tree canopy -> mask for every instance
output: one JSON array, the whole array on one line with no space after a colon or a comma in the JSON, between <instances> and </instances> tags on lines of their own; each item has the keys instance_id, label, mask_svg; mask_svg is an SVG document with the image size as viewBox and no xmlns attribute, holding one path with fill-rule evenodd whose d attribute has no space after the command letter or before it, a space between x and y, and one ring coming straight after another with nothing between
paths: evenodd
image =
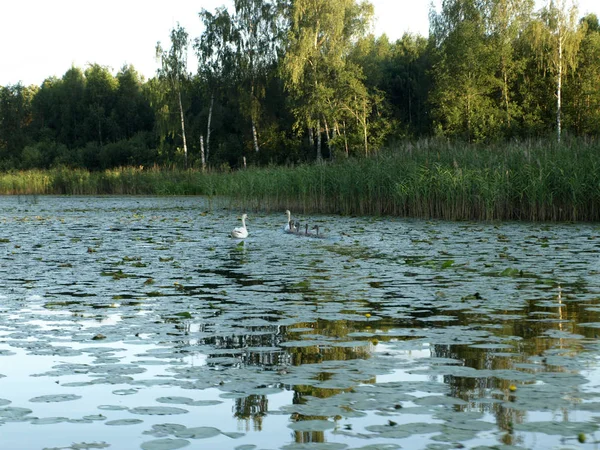
<instances>
[{"instance_id":1,"label":"tree canopy","mask_svg":"<svg viewBox=\"0 0 600 450\"><path fill-rule=\"evenodd\" d=\"M438 136L470 142L491 142L506 139L570 135L597 137L600 132L600 24L595 14L579 17L576 3L571 0L551 0L537 11L533 0L443 0L439 8L430 10L430 36L406 34L396 41L372 34L373 6L366 0L235 0L233 7L199 11L197 20L204 26L200 36L191 36L178 23L171 31L169 46L155 45L160 67L151 79L143 79L132 66L124 66L115 73L98 63L68 68L62 78L50 77L39 86L0 85L0 169L45 168L62 165L95 170L127 165L235 168L247 164L278 164L371 155L404 140ZM188 56L198 59L198 72L188 73Z\"/></svg>"}]
</instances>

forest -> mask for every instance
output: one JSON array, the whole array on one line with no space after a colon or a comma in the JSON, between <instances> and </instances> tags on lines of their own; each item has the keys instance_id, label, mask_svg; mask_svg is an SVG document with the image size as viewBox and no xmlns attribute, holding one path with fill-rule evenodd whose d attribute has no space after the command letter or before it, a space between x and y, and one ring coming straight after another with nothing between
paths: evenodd
<instances>
[{"instance_id":1,"label":"forest","mask_svg":"<svg viewBox=\"0 0 600 450\"><path fill-rule=\"evenodd\" d=\"M438 10L430 10L430 36L406 34L396 41L372 34L373 6L367 1L345 0L235 0L234 8L198 11L204 33L194 37L178 24L170 31L170 42L154 43L160 68L152 79L143 79L132 66L122 66L114 76L110 68L97 63L67 69L62 77L49 77L39 86L9 85L0 87L0 171L64 168L98 171L121 167L166 167L225 170L254 166L289 165L378 154L408 142L439 140L479 146L542 138L555 143L573 137L594 141L600 132L600 26L596 15L579 16L577 5L563 0L552 0L538 10L533 0L444 0ZM197 58L198 70L193 74L187 69L190 58Z\"/></svg>"}]
</instances>

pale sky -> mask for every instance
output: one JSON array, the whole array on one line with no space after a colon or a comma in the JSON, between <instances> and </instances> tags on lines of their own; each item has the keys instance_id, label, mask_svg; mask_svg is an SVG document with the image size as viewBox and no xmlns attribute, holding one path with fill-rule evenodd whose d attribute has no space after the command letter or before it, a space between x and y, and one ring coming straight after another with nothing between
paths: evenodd
<instances>
[{"instance_id":1,"label":"pale sky","mask_svg":"<svg viewBox=\"0 0 600 450\"><path fill-rule=\"evenodd\" d=\"M197 14L202 7L212 12L217 6L231 4L232 0L174 0L157 2L150 0L104 0L100 3L81 0L8 0L3 2L0 11L0 87L21 82L25 85L35 84L40 85L44 79L54 75L60 77L73 65L85 69L88 64L95 63L110 67L114 74L125 64L131 64L148 79L154 75L158 65L155 59L155 47L157 40L169 47L169 31L179 22L193 39L201 34L202 28ZM385 32L393 41L406 32L418 33L424 36L428 34L428 16L430 0L371 0L375 8L376 19L374 33L379 35ZM600 0L579 0L580 16L592 11L600 16ZM188 57L190 64L196 58L191 51Z\"/></svg>"}]
</instances>

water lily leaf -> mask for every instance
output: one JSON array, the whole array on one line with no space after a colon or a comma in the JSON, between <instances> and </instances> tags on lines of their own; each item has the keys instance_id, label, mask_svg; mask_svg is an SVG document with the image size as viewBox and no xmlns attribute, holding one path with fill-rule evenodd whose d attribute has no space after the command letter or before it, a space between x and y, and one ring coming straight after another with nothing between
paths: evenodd
<instances>
[{"instance_id":1,"label":"water lily leaf","mask_svg":"<svg viewBox=\"0 0 600 450\"><path fill-rule=\"evenodd\" d=\"M400 445L391 443L383 443L381 444L376 444L358 447L353 447L354 450L394 450L403 448Z\"/></svg>"},{"instance_id":2,"label":"water lily leaf","mask_svg":"<svg viewBox=\"0 0 600 450\"><path fill-rule=\"evenodd\" d=\"M124 406L118 405L101 405L97 407L99 408L97 409L112 411L118 411L127 410L128 408Z\"/></svg>"},{"instance_id":3,"label":"water lily leaf","mask_svg":"<svg viewBox=\"0 0 600 450\"><path fill-rule=\"evenodd\" d=\"M189 405L194 406L212 406L220 404L224 403L223 402L218 400L200 400L189 403Z\"/></svg>"},{"instance_id":4,"label":"water lily leaf","mask_svg":"<svg viewBox=\"0 0 600 450\"><path fill-rule=\"evenodd\" d=\"M540 421L536 422L530 422L514 425L515 430L524 431L529 431L538 433L542 433L550 435L571 436L575 436L579 433L591 434L596 432L599 428L597 424L589 422L569 422Z\"/></svg>"},{"instance_id":5,"label":"water lily leaf","mask_svg":"<svg viewBox=\"0 0 600 450\"><path fill-rule=\"evenodd\" d=\"M79 450L100 449L109 448L110 444L103 442L98 443L94 442L92 443L83 442L79 443L74 443L68 448L71 450Z\"/></svg>"},{"instance_id":6,"label":"water lily leaf","mask_svg":"<svg viewBox=\"0 0 600 450\"><path fill-rule=\"evenodd\" d=\"M187 405L194 403L194 400L190 398L184 397L161 397L156 399L156 401L160 403L175 404L189 404Z\"/></svg>"},{"instance_id":7,"label":"water lily leaf","mask_svg":"<svg viewBox=\"0 0 600 450\"><path fill-rule=\"evenodd\" d=\"M121 396L137 394L139 390L135 389L120 389L112 392L113 394L117 395L121 395Z\"/></svg>"},{"instance_id":8,"label":"water lily leaf","mask_svg":"<svg viewBox=\"0 0 600 450\"><path fill-rule=\"evenodd\" d=\"M13 407L7 407L5 408L0 408L0 418L17 419L22 418L32 413L32 410L27 408Z\"/></svg>"},{"instance_id":9,"label":"water lily leaf","mask_svg":"<svg viewBox=\"0 0 600 450\"><path fill-rule=\"evenodd\" d=\"M154 407L150 406L148 407L136 407L129 409L129 413L130 412L134 414L149 415L168 415L185 414L190 411L180 408L172 407Z\"/></svg>"},{"instance_id":10,"label":"water lily leaf","mask_svg":"<svg viewBox=\"0 0 600 450\"><path fill-rule=\"evenodd\" d=\"M222 433L217 428L209 427L196 427L192 428L187 428L184 430L180 430L174 433L176 437L180 438L195 439L204 439L209 438L220 435Z\"/></svg>"},{"instance_id":11,"label":"water lily leaf","mask_svg":"<svg viewBox=\"0 0 600 450\"><path fill-rule=\"evenodd\" d=\"M101 421L106 420L106 416L105 416L101 414L96 414L98 415L87 415L83 417L84 420L99 421Z\"/></svg>"},{"instance_id":12,"label":"water lily leaf","mask_svg":"<svg viewBox=\"0 0 600 450\"><path fill-rule=\"evenodd\" d=\"M34 425L44 425L55 424L68 421L68 418L64 417L49 417L45 418L35 418L30 420L30 423Z\"/></svg>"},{"instance_id":13,"label":"water lily leaf","mask_svg":"<svg viewBox=\"0 0 600 450\"><path fill-rule=\"evenodd\" d=\"M46 403L61 402L72 401L77 400L82 398L81 396L73 394L57 394L55 395L47 395L35 397L30 399L29 401L32 402Z\"/></svg>"},{"instance_id":14,"label":"water lily leaf","mask_svg":"<svg viewBox=\"0 0 600 450\"><path fill-rule=\"evenodd\" d=\"M183 439L173 439L167 438L165 439L159 439L145 442L141 444L141 450L174 450L186 447L191 442Z\"/></svg>"},{"instance_id":15,"label":"water lily leaf","mask_svg":"<svg viewBox=\"0 0 600 450\"><path fill-rule=\"evenodd\" d=\"M347 444L335 443L319 443L301 444L296 443L292 444L281 446L281 450L344 450L348 448Z\"/></svg>"},{"instance_id":16,"label":"water lily leaf","mask_svg":"<svg viewBox=\"0 0 600 450\"><path fill-rule=\"evenodd\" d=\"M223 435L228 437L232 439L239 439L247 435L245 433L237 432L221 432ZM238 448L237 446L236 449Z\"/></svg>"},{"instance_id":17,"label":"water lily leaf","mask_svg":"<svg viewBox=\"0 0 600 450\"><path fill-rule=\"evenodd\" d=\"M119 419L117 420L107 421L106 420L105 425L114 426L119 426L134 425L138 424L143 423L143 420L139 419Z\"/></svg>"}]
</instances>

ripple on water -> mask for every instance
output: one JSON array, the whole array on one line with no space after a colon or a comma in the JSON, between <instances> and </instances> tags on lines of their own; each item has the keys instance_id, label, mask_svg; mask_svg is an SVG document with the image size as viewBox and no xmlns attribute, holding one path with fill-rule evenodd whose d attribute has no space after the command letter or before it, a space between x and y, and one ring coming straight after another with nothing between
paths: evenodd
<instances>
[{"instance_id":1,"label":"ripple on water","mask_svg":"<svg viewBox=\"0 0 600 450\"><path fill-rule=\"evenodd\" d=\"M301 222L322 223L331 239L302 239L281 232L281 214L252 213L252 235L241 247L226 237L232 213L200 198L46 197L26 206L13 198L0 198L0 218L7 251L0 256L0 273L5 284L0 300L0 353L4 399L0 399L0 418L7 436L18 427L52 425L30 435L34 446L66 447L61 440L80 424L86 424L86 436L72 439L82 448L101 448L139 441L140 434L154 437L140 445L147 449L183 448L199 438L209 446L223 439L237 439L236 448L303 448L308 441L316 448L412 448L416 442L431 449L470 444L545 449L555 445L557 435L568 441L596 431L599 399L597 330L600 325L600 272L595 270L600 232L595 225L504 223L484 224L378 218L296 215ZM119 428L119 438L107 438L105 425ZM566 419L556 427L551 413L560 411ZM177 418L177 424L156 423L166 416ZM66 403L76 418L63 418Z\"/></svg>"}]
</instances>

